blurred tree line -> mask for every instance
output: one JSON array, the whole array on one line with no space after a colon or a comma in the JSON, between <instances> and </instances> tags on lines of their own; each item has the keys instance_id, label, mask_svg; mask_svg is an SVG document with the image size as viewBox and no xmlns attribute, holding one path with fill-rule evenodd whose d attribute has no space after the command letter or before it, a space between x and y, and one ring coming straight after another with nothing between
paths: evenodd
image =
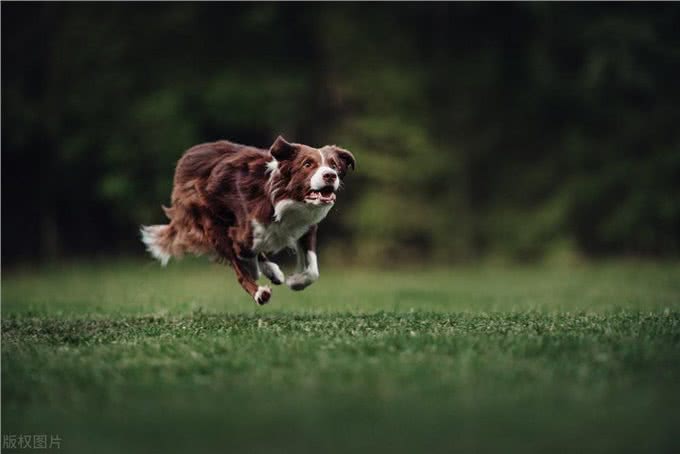
<instances>
[{"instance_id":1,"label":"blurred tree line","mask_svg":"<svg viewBox=\"0 0 680 454\"><path fill-rule=\"evenodd\" d=\"M266 148L280 132L293 141L320 145L334 142L355 152L359 164L338 204L321 229L321 244L328 256L359 262L382 263L403 259L468 260L491 256L530 260L562 253L592 255L633 254L676 256L680 253L680 9L677 4L286 4L106 3L30 4L2 3L2 254L4 263L67 256L143 253L136 226L165 220L159 204L168 203L175 160L192 144L225 138Z\"/></svg>"}]
</instances>

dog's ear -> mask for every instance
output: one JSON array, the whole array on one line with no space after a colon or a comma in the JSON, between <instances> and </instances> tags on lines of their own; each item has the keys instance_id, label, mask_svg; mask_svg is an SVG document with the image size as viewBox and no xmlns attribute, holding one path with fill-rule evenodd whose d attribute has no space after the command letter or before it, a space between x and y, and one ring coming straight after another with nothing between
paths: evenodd
<instances>
[{"instance_id":1,"label":"dog's ear","mask_svg":"<svg viewBox=\"0 0 680 454\"><path fill-rule=\"evenodd\" d=\"M338 147L334 147L339 159L341 159L345 165L345 168L350 167L355 170L356 163L356 159L350 151Z\"/></svg>"},{"instance_id":2,"label":"dog's ear","mask_svg":"<svg viewBox=\"0 0 680 454\"><path fill-rule=\"evenodd\" d=\"M286 141L282 136L278 136L277 138L270 148L270 152L273 158L274 158L278 161L281 161L291 159L295 156L297 149L294 145Z\"/></svg>"}]
</instances>

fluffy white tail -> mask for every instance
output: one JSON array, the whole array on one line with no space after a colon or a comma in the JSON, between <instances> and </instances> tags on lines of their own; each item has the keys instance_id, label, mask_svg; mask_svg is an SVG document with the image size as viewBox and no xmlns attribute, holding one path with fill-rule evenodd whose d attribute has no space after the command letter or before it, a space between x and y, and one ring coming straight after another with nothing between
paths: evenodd
<instances>
[{"instance_id":1,"label":"fluffy white tail","mask_svg":"<svg viewBox=\"0 0 680 454\"><path fill-rule=\"evenodd\" d=\"M154 225L152 226L142 226L140 230L143 242L146 246L147 251L156 259L161 262L162 266L166 266L172 255L170 252L169 243L170 238L168 238L169 230L169 225Z\"/></svg>"}]
</instances>

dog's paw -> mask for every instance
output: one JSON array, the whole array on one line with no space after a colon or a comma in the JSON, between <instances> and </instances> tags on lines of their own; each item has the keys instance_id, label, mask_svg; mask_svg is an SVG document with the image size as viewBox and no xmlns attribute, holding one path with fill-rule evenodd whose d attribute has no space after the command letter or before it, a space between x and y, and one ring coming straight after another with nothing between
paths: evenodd
<instances>
[{"instance_id":1,"label":"dog's paw","mask_svg":"<svg viewBox=\"0 0 680 454\"><path fill-rule=\"evenodd\" d=\"M286 280L286 285L291 289L297 291L303 290L315 281L306 273L299 273L289 276Z\"/></svg>"},{"instance_id":2,"label":"dog's paw","mask_svg":"<svg viewBox=\"0 0 680 454\"><path fill-rule=\"evenodd\" d=\"M270 262L261 263L261 268L264 275L270 280L273 285L279 285L283 283L285 279L285 275L284 274L276 263Z\"/></svg>"},{"instance_id":3,"label":"dog's paw","mask_svg":"<svg viewBox=\"0 0 680 454\"><path fill-rule=\"evenodd\" d=\"M255 302L259 305L263 305L269 302L270 298L271 298L272 292L270 288L265 286L258 286L258 289L255 294L254 297Z\"/></svg>"}]
</instances>

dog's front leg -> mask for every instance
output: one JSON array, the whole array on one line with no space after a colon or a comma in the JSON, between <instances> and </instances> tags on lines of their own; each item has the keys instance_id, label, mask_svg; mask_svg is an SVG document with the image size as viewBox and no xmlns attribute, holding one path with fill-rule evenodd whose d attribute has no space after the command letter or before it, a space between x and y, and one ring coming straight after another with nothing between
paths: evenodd
<instances>
[{"instance_id":1,"label":"dog's front leg","mask_svg":"<svg viewBox=\"0 0 680 454\"><path fill-rule=\"evenodd\" d=\"M286 284L293 290L302 290L316 281L319 277L319 272L316 251L316 242L317 226L313 225L306 234L302 236L296 244L297 264L297 268L296 273L290 276L286 280Z\"/></svg>"},{"instance_id":2,"label":"dog's front leg","mask_svg":"<svg viewBox=\"0 0 680 454\"><path fill-rule=\"evenodd\" d=\"M280 268L276 263L270 261L265 254L261 253L258 256L259 266L263 274L275 285L279 285L283 283L285 279L284 274Z\"/></svg>"}]
</instances>

